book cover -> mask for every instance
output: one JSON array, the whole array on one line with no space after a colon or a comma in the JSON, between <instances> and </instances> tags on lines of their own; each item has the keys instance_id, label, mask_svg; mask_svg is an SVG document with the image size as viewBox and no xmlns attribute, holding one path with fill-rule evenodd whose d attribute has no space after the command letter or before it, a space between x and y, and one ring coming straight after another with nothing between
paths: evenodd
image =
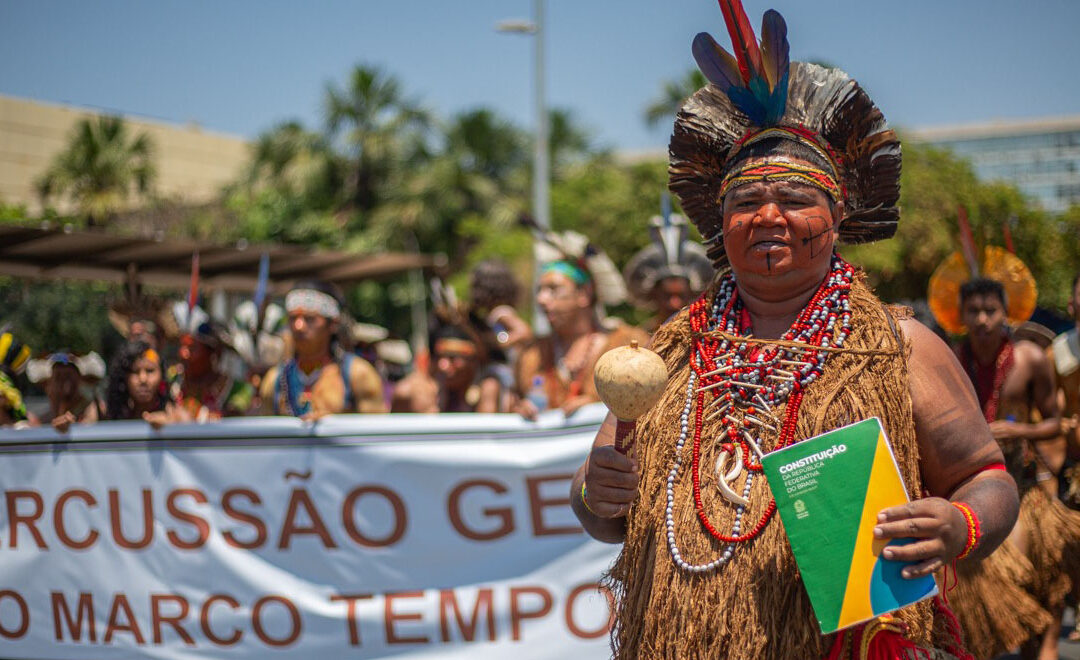
<instances>
[{"instance_id":1,"label":"book cover","mask_svg":"<svg viewBox=\"0 0 1080 660\"><path fill-rule=\"evenodd\" d=\"M885 546L909 544L913 539L876 540L872 533L880 510L910 501L879 418L871 418L806 440L765 456L762 465L822 632L829 633L893 611L938 593L933 576L905 580L900 573L907 563L886 560L880 555Z\"/></svg>"}]
</instances>

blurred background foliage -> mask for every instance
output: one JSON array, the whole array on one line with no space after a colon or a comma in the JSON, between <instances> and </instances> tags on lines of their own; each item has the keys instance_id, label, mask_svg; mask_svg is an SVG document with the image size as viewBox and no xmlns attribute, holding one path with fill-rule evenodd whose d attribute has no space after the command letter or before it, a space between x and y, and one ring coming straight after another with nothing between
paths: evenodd
<instances>
[{"instance_id":1,"label":"blurred background foliage","mask_svg":"<svg viewBox=\"0 0 1080 660\"><path fill-rule=\"evenodd\" d=\"M193 208L154 195L154 145L113 118L83 125L42 176L38 186L45 201L64 195L81 211L61 219L52 210L31 219L23 208L0 204L0 222L56 221L108 231L195 238L224 243L272 241L363 252L416 250L446 255L448 280L466 300L469 268L484 259L497 257L509 262L526 287L532 273L531 236L518 220L531 206L532 132L483 107L442 118L420 104L395 76L377 68L357 65L340 83L330 82L324 90L322 126L306 126L295 120L285 120L252 141L250 164L214 203ZM978 182L969 164L944 151L905 141L900 227L895 239L871 245L842 247L843 254L864 268L885 300L923 299L931 271L955 248L957 208L965 206L980 243L1003 245L1004 223L1010 223L1017 251L1038 279L1040 306L1063 312L1071 281L1080 266L1080 207L1055 215L1040 210L1009 185ZM552 229L580 231L604 249L620 268L649 241L648 220L657 213L666 184L666 157L617 155L597 144L568 111L551 110ZM30 283L0 278L3 320L16 324L35 348L102 349L112 340L104 308L122 292L106 285ZM361 283L348 292L351 313L360 320L386 325L398 336L408 337L410 288L405 278ZM664 84L643 114L643 122L669 122L683 99L703 82L695 72ZM625 306L616 312L635 322L638 313ZM134 202L142 208L137 214L127 211ZM532 313L526 300L521 311Z\"/></svg>"}]
</instances>

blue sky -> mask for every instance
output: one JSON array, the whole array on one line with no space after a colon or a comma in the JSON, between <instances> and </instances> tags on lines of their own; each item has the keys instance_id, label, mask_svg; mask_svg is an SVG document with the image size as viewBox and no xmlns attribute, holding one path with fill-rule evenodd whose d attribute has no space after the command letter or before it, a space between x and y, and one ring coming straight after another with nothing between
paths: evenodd
<instances>
[{"instance_id":1,"label":"blue sky","mask_svg":"<svg viewBox=\"0 0 1080 660\"><path fill-rule=\"evenodd\" d=\"M497 20L531 15L530 0L362 0L346 1L220 0L113 0L62 2L55 0L0 0L0 93L106 109L176 122L194 122L208 129L251 137L285 119L298 118L312 128L320 127L323 91L328 81L341 82L354 63L377 64L398 77L409 94L440 115L486 105L524 126L532 126L530 37L496 33ZM788 20L793 59L824 59L841 66L864 84L895 126L918 127L1005 118L1079 114L1080 0L908 0L887 3L874 0L744 0L754 25L769 6L780 10ZM670 124L650 129L642 119L644 107L659 93L663 80L681 77L693 64L689 46L694 33L706 29L726 44L721 13L712 0L546 0L549 105L569 108L602 145L622 149L660 148L666 144Z\"/></svg>"}]
</instances>

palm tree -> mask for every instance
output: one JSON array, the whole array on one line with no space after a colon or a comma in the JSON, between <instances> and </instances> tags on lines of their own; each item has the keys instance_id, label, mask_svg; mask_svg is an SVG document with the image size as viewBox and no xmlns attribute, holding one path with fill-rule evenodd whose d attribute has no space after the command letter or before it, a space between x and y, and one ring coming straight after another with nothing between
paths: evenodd
<instances>
[{"instance_id":1,"label":"palm tree","mask_svg":"<svg viewBox=\"0 0 1080 660\"><path fill-rule=\"evenodd\" d=\"M331 207L338 198L343 182L344 163L333 151L325 138L317 133L306 130L297 120L285 122L260 135L253 146L251 160L244 183L250 188L272 188L285 195L302 198L307 204L323 208Z\"/></svg>"},{"instance_id":2,"label":"palm tree","mask_svg":"<svg viewBox=\"0 0 1080 660\"><path fill-rule=\"evenodd\" d=\"M76 124L66 149L55 156L53 162L37 182L38 193L44 205L57 196L65 196L74 204L79 215L85 218L89 226L101 225L125 206L132 191L142 196L149 193L156 173L153 163L153 143L145 133L130 139L127 126L122 118L113 116L82 119Z\"/></svg>"},{"instance_id":3,"label":"palm tree","mask_svg":"<svg viewBox=\"0 0 1080 660\"><path fill-rule=\"evenodd\" d=\"M357 66L353 70L346 85L340 89L328 84L325 97L325 113L328 138L345 151L347 161L344 188L343 210L364 213L376 207L385 186L392 174L424 158L427 154L426 133L429 123L427 115L417 104L405 98L396 79L373 67Z\"/></svg>"},{"instance_id":4,"label":"palm tree","mask_svg":"<svg viewBox=\"0 0 1080 660\"><path fill-rule=\"evenodd\" d=\"M369 244L407 247L408 240L418 240L425 250L442 252L450 256L451 266L461 266L473 241L459 230L463 222L478 221L492 231L504 231L510 228L523 210L528 180L527 172L530 156L526 135L488 109L460 113L442 127L441 149L424 162L423 167L411 169L393 189L388 191L383 203L374 211L365 238Z\"/></svg>"},{"instance_id":5,"label":"palm tree","mask_svg":"<svg viewBox=\"0 0 1080 660\"><path fill-rule=\"evenodd\" d=\"M665 81L661 94L648 105L645 112L646 123L650 126L655 126L662 121L668 121L672 120L687 98L706 85L708 81L698 69L694 68L686 73L681 80L673 81Z\"/></svg>"}]
</instances>

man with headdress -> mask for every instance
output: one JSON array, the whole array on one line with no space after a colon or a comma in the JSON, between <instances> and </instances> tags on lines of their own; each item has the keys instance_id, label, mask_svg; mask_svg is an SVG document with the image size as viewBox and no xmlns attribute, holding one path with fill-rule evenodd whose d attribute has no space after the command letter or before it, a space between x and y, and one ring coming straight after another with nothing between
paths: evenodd
<instances>
[{"instance_id":1,"label":"man with headdress","mask_svg":"<svg viewBox=\"0 0 1080 660\"><path fill-rule=\"evenodd\" d=\"M982 557L1003 540L1016 518L1016 490L1009 475L992 467L1002 459L953 353L941 340L902 311L882 305L857 270L834 253L836 241L865 242L891 237L898 221L900 144L864 91L843 71L787 61L786 25L775 10L765 14L761 51L739 2L721 1L740 64L705 33L695 39L694 54L711 84L694 94L678 113L670 146L670 187L704 238L719 277L706 293L656 332L651 345L668 364L669 384L658 404L637 422L633 457L614 451L614 420L606 422L573 484L572 508L592 536L623 545L608 579L615 595L614 657L618 658L837 659L842 658L967 657L950 613L940 599L920 602L834 634L822 635L756 457L870 416L880 418L912 502L878 513L874 539L915 538L909 545L889 544L881 551L884 560L903 562L902 578L917 578L936 572L960 556ZM718 473L711 468L723 454L742 456L743 470Z\"/></svg>"},{"instance_id":2,"label":"man with headdress","mask_svg":"<svg viewBox=\"0 0 1080 660\"><path fill-rule=\"evenodd\" d=\"M671 213L669 198L665 194L662 215L654 217L650 224L652 244L637 253L625 266L624 275L631 298L636 305L654 310L654 315L643 328L651 333L702 293L714 274L711 263L701 245L687 239L687 223L682 216Z\"/></svg>"},{"instance_id":3,"label":"man with headdress","mask_svg":"<svg viewBox=\"0 0 1080 660\"><path fill-rule=\"evenodd\" d=\"M22 392L16 384L17 377L25 368L30 358L31 350L29 346L15 338L14 334L6 330L0 333L0 427L26 423L28 416Z\"/></svg>"},{"instance_id":4,"label":"man with headdress","mask_svg":"<svg viewBox=\"0 0 1080 660\"><path fill-rule=\"evenodd\" d=\"M1069 513L1057 498L1061 420L1052 364L1042 347L1009 331L1029 320L1038 293L1034 278L1020 259L1005 249L989 245L979 252L970 237L964 213L960 213L961 249L945 260L932 275L927 299L940 325L952 333L967 332L955 352L974 388L985 418L1004 453L1004 465L1018 484L1021 500L1019 519L1006 542L982 563L959 565L953 605L968 636L969 646L978 658L990 658L1021 644L1024 658L1056 658L1063 602L1080 565L1080 515Z\"/></svg>"},{"instance_id":5,"label":"man with headdress","mask_svg":"<svg viewBox=\"0 0 1080 660\"><path fill-rule=\"evenodd\" d=\"M251 411L255 395L255 388L235 372L237 365L227 365L224 359L227 349L227 334L223 327L207 317L198 319L181 334L179 351L180 367L171 387L171 394L176 403L196 422L205 422L233 416L243 416Z\"/></svg>"},{"instance_id":6,"label":"man with headdress","mask_svg":"<svg viewBox=\"0 0 1080 660\"><path fill-rule=\"evenodd\" d=\"M327 282L311 281L297 284L286 296L285 307L295 355L267 372L260 386L260 394L266 414L295 416L307 419L315 419L329 414L350 413L380 413L386 411L381 379L376 371L369 363L338 345L343 321L343 301L338 289Z\"/></svg>"},{"instance_id":7,"label":"man with headdress","mask_svg":"<svg viewBox=\"0 0 1080 660\"><path fill-rule=\"evenodd\" d=\"M600 401L591 375L596 362L606 350L628 344L635 339L644 344L648 338L642 331L617 321L602 322L600 316L604 305L618 304L626 298L625 286L619 273L607 256L583 236L574 232L547 234L537 245L537 258L541 265L535 300L551 327L551 334L534 339L517 357L514 375L519 397L518 412L527 418L534 418L541 410L559 408L568 416L585 404Z\"/></svg>"}]
</instances>

